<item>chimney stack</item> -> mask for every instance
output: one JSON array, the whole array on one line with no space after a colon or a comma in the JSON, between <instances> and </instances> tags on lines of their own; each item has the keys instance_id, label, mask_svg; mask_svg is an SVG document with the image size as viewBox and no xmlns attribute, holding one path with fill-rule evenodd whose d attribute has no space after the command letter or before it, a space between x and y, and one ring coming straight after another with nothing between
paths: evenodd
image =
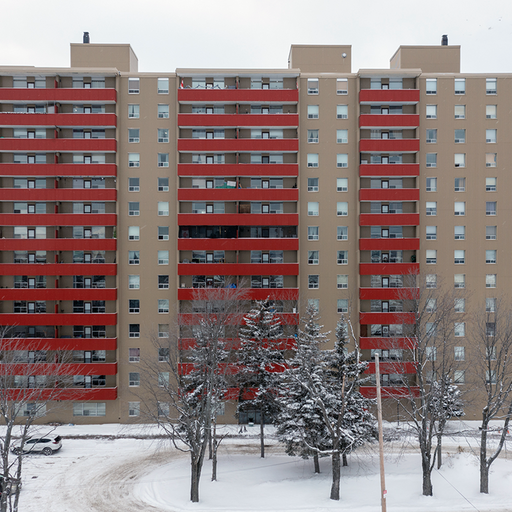
<instances>
[{"instance_id":1,"label":"chimney stack","mask_svg":"<svg viewBox=\"0 0 512 512\"><path fill-rule=\"evenodd\" d=\"M83 35L83 43L85 44L89 44L90 42L89 32L84 32ZM444 35L443 37L445 37Z\"/></svg>"},{"instance_id":2,"label":"chimney stack","mask_svg":"<svg viewBox=\"0 0 512 512\"><path fill-rule=\"evenodd\" d=\"M448 35L443 35L442 38L441 45L444 46L448 46Z\"/></svg>"}]
</instances>

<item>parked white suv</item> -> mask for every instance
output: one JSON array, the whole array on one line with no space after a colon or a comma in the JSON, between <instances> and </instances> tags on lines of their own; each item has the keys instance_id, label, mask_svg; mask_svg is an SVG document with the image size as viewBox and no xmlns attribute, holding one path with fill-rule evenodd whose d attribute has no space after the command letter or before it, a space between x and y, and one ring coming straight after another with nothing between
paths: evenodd
<instances>
[{"instance_id":1,"label":"parked white suv","mask_svg":"<svg viewBox=\"0 0 512 512\"><path fill-rule=\"evenodd\" d=\"M28 438L25 442L22 450L20 441L14 444L11 451L16 454L25 453L42 453L45 455L51 455L62 447L61 439L60 435L55 437L49 437L35 438L37 437Z\"/></svg>"}]
</instances>

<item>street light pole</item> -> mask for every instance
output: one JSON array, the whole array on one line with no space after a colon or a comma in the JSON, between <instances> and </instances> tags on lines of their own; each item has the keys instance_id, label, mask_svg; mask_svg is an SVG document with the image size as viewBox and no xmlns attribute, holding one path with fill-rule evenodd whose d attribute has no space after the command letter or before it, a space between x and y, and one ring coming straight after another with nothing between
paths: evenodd
<instances>
[{"instance_id":1,"label":"street light pole","mask_svg":"<svg viewBox=\"0 0 512 512\"><path fill-rule=\"evenodd\" d=\"M377 392L377 408L378 420L379 442L380 471L381 495L381 506L382 512L386 512L386 497L387 491L385 485L384 458L383 436L382 419L382 409L381 392L380 381L379 358L379 354L375 353L375 368Z\"/></svg>"}]
</instances>

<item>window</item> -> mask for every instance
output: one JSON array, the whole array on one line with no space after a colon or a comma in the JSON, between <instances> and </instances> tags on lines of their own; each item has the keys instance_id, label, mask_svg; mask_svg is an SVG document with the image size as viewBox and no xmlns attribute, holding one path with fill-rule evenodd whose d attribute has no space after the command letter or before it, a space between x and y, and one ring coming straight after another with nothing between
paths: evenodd
<instances>
[{"instance_id":1,"label":"window","mask_svg":"<svg viewBox=\"0 0 512 512\"><path fill-rule=\"evenodd\" d=\"M318 216L319 214L319 203L317 202L308 202L308 216Z\"/></svg>"},{"instance_id":2,"label":"window","mask_svg":"<svg viewBox=\"0 0 512 512\"><path fill-rule=\"evenodd\" d=\"M139 94L140 90L140 82L139 78L129 78L128 81L128 90L129 94Z\"/></svg>"},{"instance_id":3,"label":"window","mask_svg":"<svg viewBox=\"0 0 512 512\"><path fill-rule=\"evenodd\" d=\"M140 386L140 373L136 372L129 372L129 386L132 387L136 387Z\"/></svg>"},{"instance_id":4,"label":"window","mask_svg":"<svg viewBox=\"0 0 512 512\"><path fill-rule=\"evenodd\" d=\"M139 216L140 214L140 203L138 202L130 202L128 203L129 209L128 207L129 216Z\"/></svg>"},{"instance_id":5,"label":"window","mask_svg":"<svg viewBox=\"0 0 512 512\"><path fill-rule=\"evenodd\" d=\"M489 119L496 119L497 117L497 105L486 105L486 118Z\"/></svg>"},{"instance_id":6,"label":"window","mask_svg":"<svg viewBox=\"0 0 512 512\"><path fill-rule=\"evenodd\" d=\"M158 202L158 216L169 216L169 202Z\"/></svg>"},{"instance_id":7,"label":"window","mask_svg":"<svg viewBox=\"0 0 512 512\"><path fill-rule=\"evenodd\" d=\"M169 263L169 251L165 250L159 250L158 253L158 265L168 265Z\"/></svg>"},{"instance_id":8,"label":"window","mask_svg":"<svg viewBox=\"0 0 512 512\"><path fill-rule=\"evenodd\" d=\"M437 105L426 105L426 118L429 119L436 119L437 117Z\"/></svg>"},{"instance_id":9,"label":"window","mask_svg":"<svg viewBox=\"0 0 512 512\"><path fill-rule=\"evenodd\" d=\"M319 227L317 226L308 226L308 240L313 241L319 240Z\"/></svg>"},{"instance_id":10,"label":"window","mask_svg":"<svg viewBox=\"0 0 512 512\"><path fill-rule=\"evenodd\" d=\"M140 324L129 324L129 337L132 338L139 338L140 336Z\"/></svg>"},{"instance_id":11,"label":"window","mask_svg":"<svg viewBox=\"0 0 512 512\"><path fill-rule=\"evenodd\" d=\"M158 178L158 191L161 192L168 192L169 190L169 178Z\"/></svg>"},{"instance_id":12,"label":"window","mask_svg":"<svg viewBox=\"0 0 512 512\"><path fill-rule=\"evenodd\" d=\"M486 240L496 240L497 236L497 226L486 226Z\"/></svg>"},{"instance_id":13,"label":"window","mask_svg":"<svg viewBox=\"0 0 512 512\"><path fill-rule=\"evenodd\" d=\"M167 153L158 153L158 167L169 167L169 154Z\"/></svg>"},{"instance_id":14,"label":"window","mask_svg":"<svg viewBox=\"0 0 512 512\"><path fill-rule=\"evenodd\" d=\"M337 167L340 168L344 168L348 167L348 154L337 154Z\"/></svg>"},{"instance_id":15,"label":"window","mask_svg":"<svg viewBox=\"0 0 512 512\"><path fill-rule=\"evenodd\" d=\"M136 363L140 362L140 348L129 348L129 362L136 362Z\"/></svg>"},{"instance_id":16,"label":"window","mask_svg":"<svg viewBox=\"0 0 512 512\"><path fill-rule=\"evenodd\" d=\"M436 216L437 214L437 202L426 202L426 215L429 216Z\"/></svg>"},{"instance_id":17,"label":"window","mask_svg":"<svg viewBox=\"0 0 512 512\"><path fill-rule=\"evenodd\" d=\"M454 287L457 288L465 288L465 274L454 274Z\"/></svg>"},{"instance_id":18,"label":"window","mask_svg":"<svg viewBox=\"0 0 512 512\"><path fill-rule=\"evenodd\" d=\"M487 78L486 81L486 94L489 95L493 95L497 94L497 82L496 78Z\"/></svg>"},{"instance_id":19,"label":"window","mask_svg":"<svg viewBox=\"0 0 512 512\"><path fill-rule=\"evenodd\" d=\"M336 114L337 119L347 119L348 117L348 105L337 105L337 116Z\"/></svg>"},{"instance_id":20,"label":"window","mask_svg":"<svg viewBox=\"0 0 512 512\"><path fill-rule=\"evenodd\" d=\"M158 337L161 338L169 338L169 324L158 324ZM169 349L164 349L162 350L167 350L167 355L168 353ZM163 349L159 349L159 351L161 350Z\"/></svg>"},{"instance_id":21,"label":"window","mask_svg":"<svg viewBox=\"0 0 512 512\"><path fill-rule=\"evenodd\" d=\"M454 181L454 191L457 192L464 192L465 190L465 178L455 178Z\"/></svg>"},{"instance_id":22,"label":"window","mask_svg":"<svg viewBox=\"0 0 512 512\"><path fill-rule=\"evenodd\" d=\"M348 313L348 299L338 299L337 302L337 312L340 313Z\"/></svg>"},{"instance_id":23,"label":"window","mask_svg":"<svg viewBox=\"0 0 512 512\"><path fill-rule=\"evenodd\" d=\"M348 264L348 251L344 250L340 251L337 251L337 264L340 265L344 265Z\"/></svg>"},{"instance_id":24,"label":"window","mask_svg":"<svg viewBox=\"0 0 512 512\"><path fill-rule=\"evenodd\" d=\"M464 264L465 262L465 250L454 250L454 263L457 264Z\"/></svg>"},{"instance_id":25,"label":"window","mask_svg":"<svg viewBox=\"0 0 512 512\"><path fill-rule=\"evenodd\" d=\"M465 214L465 202L455 202L454 205L454 215L457 216L464 216Z\"/></svg>"},{"instance_id":26,"label":"window","mask_svg":"<svg viewBox=\"0 0 512 512\"><path fill-rule=\"evenodd\" d=\"M308 178L308 192L318 192L319 188L319 179L317 178Z\"/></svg>"},{"instance_id":27,"label":"window","mask_svg":"<svg viewBox=\"0 0 512 512\"><path fill-rule=\"evenodd\" d=\"M497 163L497 154L495 153L486 153L486 167L496 167Z\"/></svg>"},{"instance_id":28,"label":"window","mask_svg":"<svg viewBox=\"0 0 512 512\"><path fill-rule=\"evenodd\" d=\"M454 360L457 361L464 361L465 359L465 347L456 347L458 346L454 347Z\"/></svg>"},{"instance_id":29,"label":"window","mask_svg":"<svg viewBox=\"0 0 512 512\"><path fill-rule=\"evenodd\" d=\"M319 251L308 251L308 264L313 265L318 265L319 263Z\"/></svg>"},{"instance_id":30,"label":"window","mask_svg":"<svg viewBox=\"0 0 512 512\"><path fill-rule=\"evenodd\" d=\"M465 238L465 226L454 226L454 239L457 240L464 240Z\"/></svg>"},{"instance_id":31,"label":"window","mask_svg":"<svg viewBox=\"0 0 512 512\"><path fill-rule=\"evenodd\" d=\"M454 370L453 379L453 383L457 385L464 384L465 382L465 371L463 370Z\"/></svg>"},{"instance_id":32,"label":"window","mask_svg":"<svg viewBox=\"0 0 512 512\"><path fill-rule=\"evenodd\" d=\"M489 264L496 264L496 250L487 250L485 251L486 255L486 263Z\"/></svg>"},{"instance_id":33,"label":"window","mask_svg":"<svg viewBox=\"0 0 512 512\"><path fill-rule=\"evenodd\" d=\"M140 275L129 275L129 289L139 289L140 287Z\"/></svg>"},{"instance_id":34,"label":"window","mask_svg":"<svg viewBox=\"0 0 512 512\"><path fill-rule=\"evenodd\" d=\"M169 79L167 78L158 78L157 85L158 89L158 94L168 94L169 92Z\"/></svg>"},{"instance_id":35,"label":"window","mask_svg":"<svg viewBox=\"0 0 512 512\"><path fill-rule=\"evenodd\" d=\"M455 119L465 119L465 115L466 107L465 105L455 105L454 108L454 115Z\"/></svg>"},{"instance_id":36,"label":"window","mask_svg":"<svg viewBox=\"0 0 512 512\"><path fill-rule=\"evenodd\" d=\"M169 384L169 372L159 372L158 377L158 385L159 387L168 388Z\"/></svg>"},{"instance_id":37,"label":"window","mask_svg":"<svg viewBox=\"0 0 512 512\"><path fill-rule=\"evenodd\" d=\"M168 403L162 402L158 402L157 404L157 408L158 416L161 417L168 417L170 412L170 408Z\"/></svg>"},{"instance_id":38,"label":"window","mask_svg":"<svg viewBox=\"0 0 512 512\"><path fill-rule=\"evenodd\" d=\"M106 403L94 403L88 402L84 403L80 402L78 403L73 403L73 416L81 416L98 417L106 415Z\"/></svg>"},{"instance_id":39,"label":"window","mask_svg":"<svg viewBox=\"0 0 512 512\"><path fill-rule=\"evenodd\" d=\"M307 167L312 168L317 168L319 165L319 155L317 154L307 154Z\"/></svg>"},{"instance_id":40,"label":"window","mask_svg":"<svg viewBox=\"0 0 512 512\"><path fill-rule=\"evenodd\" d=\"M139 186L140 181L139 178L128 178L129 192L139 192L140 190L140 184Z\"/></svg>"},{"instance_id":41,"label":"window","mask_svg":"<svg viewBox=\"0 0 512 512\"><path fill-rule=\"evenodd\" d=\"M432 168L437 167L437 154L435 153L427 153L426 156L426 167L430 167Z\"/></svg>"},{"instance_id":42,"label":"window","mask_svg":"<svg viewBox=\"0 0 512 512\"><path fill-rule=\"evenodd\" d=\"M337 229L337 240L348 240L348 226L338 226Z\"/></svg>"},{"instance_id":43,"label":"window","mask_svg":"<svg viewBox=\"0 0 512 512\"><path fill-rule=\"evenodd\" d=\"M463 322L455 322L454 325L454 333L455 337L464 337L465 335L465 323Z\"/></svg>"},{"instance_id":44,"label":"window","mask_svg":"<svg viewBox=\"0 0 512 512\"><path fill-rule=\"evenodd\" d=\"M167 104L159 104L158 107L158 115L157 113L158 118L165 119L169 118L169 105Z\"/></svg>"},{"instance_id":45,"label":"window","mask_svg":"<svg viewBox=\"0 0 512 512\"><path fill-rule=\"evenodd\" d=\"M426 288L433 289L437 288L437 275L435 274L426 274Z\"/></svg>"},{"instance_id":46,"label":"window","mask_svg":"<svg viewBox=\"0 0 512 512\"><path fill-rule=\"evenodd\" d=\"M128 107L128 116L129 118L138 119L140 116L140 106L137 104L129 104Z\"/></svg>"},{"instance_id":47,"label":"window","mask_svg":"<svg viewBox=\"0 0 512 512\"><path fill-rule=\"evenodd\" d=\"M496 298L486 298L486 312L492 312L492 313L496 312Z\"/></svg>"},{"instance_id":48,"label":"window","mask_svg":"<svg viewBox=\"0 0 512 512\"><path fill-rule=\"evenodd\" d=\"M337 207L336 212L337 216L348 216L348 202L337 202Z\"/></svg>"},{"instance_id":49,"label":"window","mask_svg":"<svg viewBox=\"0 0 512 512\"><path fill-rule=\"evenodd\" d=\"M161 289L168 289L169 287L169 275L158 275L158 288Z\"/></svg>"},{"instance_id":50,"label":"window","mask_svg":"<svg viewBox=\"0 0 512 512\"><path fill-rule=\"evenodd\" d=\"M308 278L308 288L311 289L318 289L319 287L319 276L317 275L309 275Z\"/></svg>"},{"instance_id":51,"label":"window","mask_svg":"<svg viewBox=\"0 0 512 512\"><path fill-rule=\"evenodd\" d=\"M140 301L137 299L129 299L129 313L140 313Z\"/></svg>"},{"instance_id":52,"label":"window","mask_svg":"<svg viewBox=\"0 0 512 512\"><path fill-rule=\"evenodd\" d=\"M348 79L344 78L338 78L337 81L337 94L342 95L348 94Z\"/></svg>"},{"instance_id":53,"label":"window","mask_svg":"<svg viewBox=\"0 0 512 512\"><path fill-rule=\"evenodd\" d=\"M128 409L129 417L138 417L140 414L140 402L128 402Z\"/></svg>"},{"instance_id":54,"label":"window","mask_svg":"<svg viewBox=\"0 0 512 512\"><path fill-rule=\"evenodd\" d=\"M315 95L319 94L319 82L318 78L311 78L307 79L307 91L309 95Z\"/></svg>"},{"instance_id":55,"label":"window","mask_svg":"<svg viewBox=\"0 0 512 512\"><path fill-rule=\"evenodd\" d=\"M169 348L159 348L158 351L158 362L168 362L169 360Z\"/></svg>"},{"instance_id":56,"label":"window","mask_svg":"<svg viewBox=\"0 0 512 512\"><path fill-rule=\"evenodd\" d=\"M437 226L426 226L426 239L429 240L436 240L437 238Z\"/></svg>"},{"instance_id":57,"label":"window","mask_svg":"<svg viewBox=\"0 0 512 512\"><path fill-rule=\"evenodd\" d=\"M169 300L167 299L158 299L158 313L169 313Z\"/></svg>"},{"instance_id":58,"label":"window","mask_svg":"<svg viewBox=\"0 0 512 512\"><path fill-rule=\"evenodd\" d=\"M139 132L141 131L137 128L129 128L128 131L128 142L131 143L139 143L140 141L140 137Z\"/></svg>"},{"instance_id":59,"label":"window","mask_svg":"<svg viewBox=\"0 0 512 512\"><path fill-rule=\"evenodd\" d=\"M140 227L138 226L129 226L128 231L129 236L129 240L134 241L138 241L140 238Z\"/></svg>"},{"instance_id":60,"label":"window","mask_svg":"<svg viewBox=\"0 0 512 512\"><path fill-rule=\"evenodd\" d=\"M140 167L140 154L136 153L129 153L128 156L128 163L129 167Z\"/></svg>"},{"instance_id":61,"label":"window","mask_svg":"<svg viewBox=\"0 0 512 512\"><path fill-rule=\"evenodd\" d=\"M465 154L454 154L454 163L455 167L461 167L461 168L465 167Z\"/></svg>"},{"instance_id":62,"label":"window","mask_svg":"<svg viewBox=\"0 0 512 512\"><path fill-rule=\"evenodd\" d=\"M497 129L486 129L486 143L496 143L497 141Z\"/></svg>"},{"instance_id":63,"label":"window","mask_svg":"<svg viewBox=\"0 0 512 512\"><path fill-rule=\"evenodd\" d=\"M167 226L158 226L158 240L169 240L169 227Z\"/></svg>"},{"instance_id":64,"label":"window","mask_svg":"<svg viewBox=\"0 0 512 512\"><path fill-rule=\"evenodd\" d=\"M308 119L318 119L319 117L319 106L317 105L308 105L307 108L307 115Z\"/></svg>"},{"instance_id":65,"label":"window","mask_svg":"<svg viewBox=\"0 0 512 512\"><path fill-rule=\"evenodd\" d=\"M344 192L348 191L348 178L337 178L337 189L336 187L337 192Z\"/></svg>"},{"instance_id":66,"label":"window","mask_svg":"<svg viewBox=\"0 0 512 512\"><path fill-rule=\"evenodd\" d=\"M158 128L157 131L157 139L158 143L168 143L169 141L169 131L168 129L164 129Z\"/></svg>"},{"instance_id":67,"label":"window","mask_svg":"<svg viewBox=\"0 0 512 512\"><path fill-rule=\"evenodd\" d=\"M437 141L437 129L427 129L426 132L426 142L429 143L436 143Z\"/></svg>"},{"instance_id":68,"label":"window","mask_svg":"<svg viewBox=\"0 0 512 512\"><path fill-rule=\"evenodd\" d=\"M346 129L338 129L336 133L337 135L336 137L337 143L348 143L348 130Z\"/></svg>"},{"instance_id":69,"label":"window","mask_svg":"<svg viewBox=\"0 0 512 512\"><path fill-rule=\"evenodd\" d=\"M495 278L497 277L496 274L487 274L486 277L486 288L496 288L496 283L497 279Z\"/></svg>"},{"instance_id":70,"label":"window","mask_svg":"<svg viewBox=\"0 0 512 512\"><path fill-rule=\"evenodd\" d=\"M486 216L496 216L497 214L497 202L493 201L489 201L487 202L486 203Z\"/></svg>"},{"instance_id":71,"label":"window","mask_svg":"<svg viewBox=\"0 0 512 512\"><path fill-rule=\"evenodd\" d=\"M307 133L307 142L310 143L318 143L319 141L319 130L308 130Z\"/></svg>"},{"instance_id":72,"label":"window","mask_svg":"<svg viewBox=\"0 0 512 512\"><path fill-rule=\"evenodd\" d=\"M426 79L426 94L429 95L433 95L437 94L437 79L433 78L435 79Z\"/></svg>"},{"instance_id":73,"label":"window","mask_svg":"<svg viewBox=\"0 0 512 512\"><path fill-rule=\"evenodd\" d=\"M454 139L455 143L465 143L466 134L466 130L464 129L455 129L454 132Z\"/></svg>"},{"instance_id":74,"label":"window","mask_svg":"<svg viewBox=\"0 0 512 512\"><path fill-rule=\"evenodd\" d=\"M129 251L129 265L138 265L140 262L140 255L139 257L140 251Z\"/></svg>"},{"instance_id":75,"label":"window","mask_svg":"<svg viewBox=\"0 0 512 512\"><path fill-rule=\"evenodd\" d=\"M437 357L437 347L434 347L428 346L426 347L425 348L425 356L427 360L432 361L436 361Z\"/></svg>"},{"instance_id":76,"label":"window","mask_svg":"<svg viewBox=\"0 0 512 512\"><path fill-rule=\"evenodd\" d=\"M454 81L454 91L456 95L464 95L465 93L465 79L463 78L456 78Z\"/></svg>"},{"instance_id":77,"label":"window","mask_svg":"<svg viewBox=\"0 0 512 512\"><path fill-rule=\"evenodd\" d=\"M437 178L430 177L427 177L426 180L426 191L429 192L436 192L437 190Z\"/></svg>"},{"instance_id":78,"label":"window","mask_svg":"<svg viewBox=\"0 0 512 512\"><path fill-rule=\"evenodd\" d=\"M437 262L437 251L435 250L426 250L426 263L429 264L436 264Z\"/></svg>"}]
</instances>

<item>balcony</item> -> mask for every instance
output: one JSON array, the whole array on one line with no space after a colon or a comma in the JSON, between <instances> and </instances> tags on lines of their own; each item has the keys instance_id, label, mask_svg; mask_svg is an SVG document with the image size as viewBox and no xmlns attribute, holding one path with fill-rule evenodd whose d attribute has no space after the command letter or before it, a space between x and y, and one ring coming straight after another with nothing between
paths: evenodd
<instances>
[{"instance_id":1,"label":"balcony","mask_svg":"<svg viewBox=\"0 0 512 512\"><path fill-rule=\"evenodd\" d=\"M420 244L419 238L359 238L359 250L419 250Z\"/></svg>"},{"instance_id":2,"label":"balcony","mask_svg":"<svg viewBox=\"0 0 512 512\"><path fill-rule=\"evenodd\" d=\"M0 152L60 152L85 152L90 153L94 152L109 153L116 153L116 139L67 139L61 138L43 139L4 138L0 140Z\"/></svg>"},{"instance_id":3,"label":"balcony","mask_svg":"<svg viewBox=\"0 0 512 512\"><path fill-rule=\"evenodd\" d=\"M399 189L395 188L373 188L369 189L360 189L359 194L359 201L382 201L386 202L391 201L419 201L420 194L419 189L413 188L403 188Z\"/></svg>"},{"instance_id":4,"label":"balcony","mask_svg":"<svg viewBox=\"0 0 512 512\"><path fill-rule=\"evenodd\" d=\"M44 350L117 350L117 338L5 338L0 341L0 350L29 350L33 351Z\"/></svg>"},{"instance_id":5,"label":"balcony","mask_svg":"<svg viewBox=\"0 0 512 512\"><path fill-rule=\"evenodd\" d=\"M53 376L76 375L117 375L117 363L80 363L76 364L70 363L17 363L13 364L1 365L8 368L11 375L42 375Z\"/></svg>"},{"instance_id":6,"label":"balcony","mask_svg":"<svg viewBox=\"0 0 512 512\"><path fill-rule=\"evenodd\" d=\"M297 139L286 138L280 139L248 139L178 139L178 152L206 152L213 153L236 152L277 152L281 153L290 152L298 152L299 144Z\"/></svg>"},{"instance_id":7,"label":"balcony","mask_svg":"<svg viewBox=\"0 0 512 512\"><path fill-rule=\"evenodd\" d=\"M242 251L257 250L265 251L272 250L286 250L297 251L299 248L299 242L298 238L215 238L211 239L205 238L178 238L178 250L182 251L199 250L223 250L227 251L234 250Z\"/></svg>"},{"instance_id":8,"label":"balcony","mask_svg":"<svg viewBox=\"0 0 512 512\"><path fill-rule=\"evenodd\" d=\"M115 202L117 198L117 192L115 188L107 189L73 189L69 188L41 189L22 189L0 188L0 201L48 201L52 202L57 201L71 201L69 202L82 201L86 202L93 201Z\"/></svg>"},{"instance_id":9,"label":"balcony","mask_svg":"<svg viewBox=\"0 0 512 512\"><path fill-rule=\"evenodd\" d=\"M359 288L359 299L362 300L415 300L419 299L419 288L404 287L400 288Z\"/></svg>"},{"instance_id":10,"label":"balcony","mask_svg":"<svg viewBox=\"0 0 512 512\"><path fill-rule=\"evenodd\" d=\"M66 213L48 214L28 214L2 213L0 216L0 225L9 226L18 226L22 225L31 226L117 226L117 214L70 214Z\"/></svg>"},{"instance_id":11,"label":"balcony","mask_svg":"<svg viewBox=\"0 0 512 512\"><path fill-rule=\"evenodd\" d=\"M360 337L360 349L364 350L377 349L398 349L413 350L417 345L417 339L414 337Z\"/></svg>"},{"instance_id":12,"label":"balcony","mask_svg":"<svg viewBox=\"0 0 512 512\"><path fill-rule=\"evenodd\" d=\"M298 102L300 92L296 89L178 89L178 103L193 103L197 102L206 103L223 103L262 104L268 104L272 103L285 104L294 104Z\"/></svg>"},{"instance_id":13,"label":"balcony","mask_svg":"<svg viewBox=\"0 0 512 512\"><path fill-rule=\"evenodd\" d=\"M0 290L0 300L22 300L26 301L45 300L100 300L112 301L117 299L117 289L95 288L82 289L72 288L38 288L34 289L24 288L4 288Z\"/></svg>"},{"instance_id":14,"label":"balcony","mask_svg":"<svg viewBox=\"0 0 512 512\"><path fill-rule=\"evenodd\" d=\"M381 360L379 363L379 369L381 374L416 374L416 367L414 362L408 362L399 361L387 362ZM375 374L375 363L370 362L364 374Z\"/></svg>"},{"instance_id":15,"label":"balcony","mask_svg":"<svg viewBox=\"0 0 512 512\"><path fill-rule=\"evenodd\" d=\"M117 275L117 265L114 263L50 263L46 264L34 263L0 263L0 275L29 275L62 276L85 275ZM41 325L36 318L32 323L22 325ZM48 326L53 324L44 324Z\"/></svg>"},{"instance_id":16,"label":"balcony","mask_svg":"<svg viewBox=\"0 0 512 512\"><path fill-rule=\"evenodd\" d=\"M32 89L24 88L0 88L0 102L4 103L15 102L33 103L44 102L75 103L97 104L116 103L116 89L100 88L89 89L77 88L55 88L51 89L43 88Z\"/></svg>"},{"instance_id":17,"label":"balcony","mask_svg":"<svg viewBox=\"0 0 512 512\"><path fill-rule=\"evenodd\" d=\"M409 398L411 395L415 397L419 397L419 388L415 386L408 387L398 386L395 387L391 386L381 386L381 395L383 399ZM362 395L367 398L374 399L377 397L377 391L375 386L362 386L358 389Z\"/></svg>"},{"instance_id":18,"label":"balcony","mask_svg":"<svg viewBox=\"0 0 512 512\"><path fill-rule=\"evenodd\" d=\"M245 213L211 214L196 214L180 213L178 216L178 226L197 225L238 226L298 226L298 214L251 214Z\"/></svg>"},{"instance_id":19,"label":"balcony","mask_svg":"<svg viewBox=\"0 0 512 512\"><path fill-rule=\"evenodd\" d=\"M415 275L419 274L419 263L359 263L359 275Z\"/></svg>"},{"instance_id":20,"label":"balcony","mask_svg":"<svg viewBox=\"0 0 512 512\"><path fill-rule=\"evenodd\" d=\"M416 320L416 316L414 312L359 312L359 322L361 325L366 324L414 324Z\"/></svg>"},{"instance_id":21,"label":"balcony","mask_svg":"<svg viewBox=\"0 0 512 512\"><path fill-rule=\"evenodd\" d=\"M245 176L251 176L255 177L259 176L272 177L270 176L285 177L298 177L298 164L190 164L180 163L178 166L178 176L199 176L203 177L214 176L230 177ZM0 165L0 173L1 171L1 164Z\"/></svg>"},{"instance_id":22,"label":"balcony","mask_svg":"<svg viewBox=\"0 0 512 512\"><path fill-rule=\"evenodd\" d=\"M85 177L117 177L117 166L114 164L30 164L8 163L0 163L0 176L10 176L39 177L45 176L52 177L76 176Z\"/></svg>"},{"instance_id":23,"label":"balcony","mask_svg":"<svg viewBox=\"0 0 512 512\"><path fill-rule=\"evenodd\" d=\"M178 126L181 128L205 127L242 128L259 127L264 127L294 128L298 127L299 119L298 114L290 114L178 114Z\"/></svg>"},{"instance_id":24,"label":"balcony","mask_svg":"<svg viewBox=\"0 0 512 512\"><path fill-rule=\"evenodd\" d=\"M420 99L420 91L417 89L364 89L359 91L359 103L363 105L366 104L389 105L397 104L404 105L408 105L417 104Z\"/></svg>"},{"instance_id":25,"label":"balcony","mask_svg":"<svg viewBox=\"0 0 512 512\"><path fill-rule=\"evenodd\" d=\"M277 341L275 346L277 350L290 350L296 347L297 343L294 337L288 338L281 338ZM182 350L190 350L198 345L195 338L180 338L180 344L179 348ZM233 338L229 339L225 339L227 347L227 350L238 350L241 346L241 342L239 338Z\"/></svg>"},{"instance_id":26,"label":"balcony","mask_svg":"<svg viewBox=\"0 0 512 512\"><path fill-rule=\"evenodd\" d=\"M179 325L197 325L201 322L202 318L201 313L182 313L178 315L178 321ZM275 318L280 321L280 325L299 325L299 313L276 313ZM243 319L241 315L237 315L231 319L228 319L227 324L234 325L243 325Z\"/></svg>"},{"instance_id":27,"label":"balcony","mask_svg":"<svg viewBox=\"0 0 512 512\"><path fill-rule=\"evenodd\" d=\"M359 177L415 177L419 176L419 164L414 163L410 164L373 164L361 163L359 169Z\"/></svg>"},{"instance_id":28,"label":"balcony","mask_svg":"<svg viewBox=\"0 0 512 512\"><path fill-rule=\"evenodd\" d=\"M7 251L18 250L37 251L41 250L50 251L62 251L85 250L89 251L96 250L115 251L117 247L117 239L99 239L95 238L85 239L72 239L58 238L36 239L17 239L0 239L0 250Z\"/></svg>"},{"instance_id":29,"label":"balcony","mask_svg":"<svg viewBox=\"0 0 512 512\"><path fill-rule=\"evenodd\" d=\"M110 113L89 114L71 113L51 113L47 114L43 113L22 113L0 112L0 127L18 126L25 127L69 128L76 127L92 128L95 127L116 128L117 124L117 118L116 114Z\"/></svg>"},{"instance_id":30,"label":"balcony","mask_svg":"<svg viewBox=\"0 0 512 512\"><path fill-rule=\"evenodd\" d=\"M36 401L40 400L44 401L49 400L72 401L94 401L117 400L117 387L111 388L99 387L97 388L33 388L29 389L23 388L17 388L8 390L8 398L14 400L32 400Z\"/></svg>"},{"instance_id":31,"label":"balcony","mask_svg":"<svg viewBox=\"0 0 512 512\"><path fill-rule=\"evenodd\" d=\"M268 189L256 188L210 189L178 189L178 201L271 201L298 201L299 195L298 189Z\"/></svg>"},{"instance_id":32,"label":"balcony","mask_svg":"<svg viewBox=\"0 0 512 512\"><path fill-rule=\"evenodd\" d=\"M298 300L300 291L296 288L239 288L235 290L219 288L215 289L201 288L178 288L178 300L218 300L229 299L233 297L233 292L235 292L236 300L264 300L268 298L272 300Z\"/></svg>"},{"instance_id":33,"label":"balcony","mask_svg":"<svg viewBox=\"0 0 512 512\"><path fill-rule=\"evenodd\" d=\"M375 214L361 213L359 217L359 226L419 226L419 213L398 213L394 214L376 213Z\"/></svg>"},{"instance_id":34,"label":"balcony","mask_svg":"<svg viewBox=\"0 0 512 512\"><path fill-rule=\"evenodd\" d=\"M299 275L299 267L298 263L179 263L177 275L235 275L239 276L262 275Z\"/></svg>"},{"instance_id":35,"label":"balcony","mask_svg":"<svg viewBox=\"0 0 512 512\"><path fill-rule=\"evenodd\" d=\"M404 153L415 153L419 151L420 146L419 139L361 139L359 143L359 151L361 152Z\"/></svg>"},{"instance_id":36,"label":"balcony","mask_svg":"<svg viewBox=\"0 0 512 512\"><path fill-rule=\"evenodd\" d=\"M117 313L93 313L89 314L73 313L2 313L0 316L0 324L5 326L28 325L52 326L71 325L116 325L117 321Z\"/></svg>"},{"instance_id":37,"label":"balcony","mask_svg":"<svg viewBox=\"0 0 512 512\"><path fill-rule=\"evenodd\" d=\"M375 129L380 128L407 129L417 128L419 125L419 115L413 114L363 114L359 116L359 128L373 128Z\"/></svg>"}]
</instances>

